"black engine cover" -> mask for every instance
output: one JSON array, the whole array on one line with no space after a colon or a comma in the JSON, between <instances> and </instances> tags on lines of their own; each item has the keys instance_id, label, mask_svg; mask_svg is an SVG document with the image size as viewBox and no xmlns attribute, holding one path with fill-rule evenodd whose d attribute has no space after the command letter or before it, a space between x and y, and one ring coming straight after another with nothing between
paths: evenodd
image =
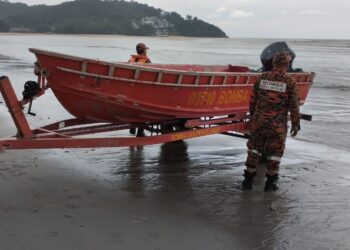
<instances>
[{"instance_id":1,"label":"black engine cover","mask_svg":"<svg viewBox=\"0 0 350 250\"><path fill-rule=\"evenodd\" d=\"M291 72L291 71L295 71L292 67L293 62L296 55L295 54L293 50L288 46L286 42L275 42L266 47L262 52L260 56L260 57L263 67L259 70L263 72L266 71L271 71L272 67L272 60L274 56L275 55L282 51L286 51L290 53L292 59L289 65L288 71ZM301 69L297 69L298 72Z\"/></svg>"}]
</instances>

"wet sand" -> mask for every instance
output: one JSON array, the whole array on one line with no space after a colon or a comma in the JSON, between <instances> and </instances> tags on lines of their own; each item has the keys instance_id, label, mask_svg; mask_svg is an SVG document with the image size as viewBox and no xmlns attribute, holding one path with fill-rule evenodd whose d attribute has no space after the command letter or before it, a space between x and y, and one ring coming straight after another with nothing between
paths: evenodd
<instances>
[{"instance_id":1,"label":"wet sand","mask_svg":"<svg viewBox=\"0 0 350 250\"><path fill-rule=\"evenodd\" d=\"M350 176L348 152L322 147L320 152L316 153L312 144L295 140L289 141L289 147L281 172L281 189L274 193L263 193L263 179L257 181L252 192L244 192L240 190L245 153L244 140L221 136L213 136L186 141L153 146L112 149L48 150L7 151L0 154L0 241L3 249L193 249L350 249L349 204ZM303 144L304 152L300 153L295 149ZM332 160L336 154L338 161Z\"/></svg>"}]
</instances>

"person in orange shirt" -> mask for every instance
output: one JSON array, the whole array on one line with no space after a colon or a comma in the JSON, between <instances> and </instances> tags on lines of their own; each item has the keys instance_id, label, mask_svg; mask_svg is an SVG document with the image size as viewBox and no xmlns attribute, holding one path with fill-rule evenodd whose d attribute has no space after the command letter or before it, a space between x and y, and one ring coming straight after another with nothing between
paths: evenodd
<instances>
[{"instance_id":1,"label":"person in orange shirt","mask_svg":"<svg viewBox=\"0 0 350 250\"><path fill-rule=\"evenodd\" d=\"M147 55L147 51L149 48L143 43L138 43L136 47L136 49L137 55L131 55L131 56L128 62L131 63L142 63L140 64L147 63L152 63Z\"/></svg>"},{"instance_id":2,"label":"person in orange shirt","mask_svg":"<svg viewBox=\"0 0 350 250\"><path fill-rule=\"evenodd\" d=\"M131 56L128 62L131 63L137 63L142 64L147 63L151 63L151 61L147 55L147 51L149 48L143 43L138 43L136 47L136 49L137 55L131 55ZM142 128L138 128L137 133L136 132L136 128L131 128L129 132L131 133L129 134L135 134L135 132L137 137L141 137L145 136L144 129Z\"/></svg>"}]
</instances>

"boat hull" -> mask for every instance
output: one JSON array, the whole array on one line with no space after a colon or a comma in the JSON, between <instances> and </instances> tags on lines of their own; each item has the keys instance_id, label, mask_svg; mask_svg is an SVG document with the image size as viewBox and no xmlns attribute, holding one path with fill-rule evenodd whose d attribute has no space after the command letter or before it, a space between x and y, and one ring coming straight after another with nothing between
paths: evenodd
<instances>
[{"instance_id":1,"label":"boat hull","mask_svg":"<svg viewBox=\"0 0 350 250\"><path fill-rule=\"evenodd\" d=\"M143 65L119 63L112 63L64 55L35 49L30 49L36 56L42 70L46 75L49 86L61 104L74 116L82 120L98 122L149 122L179 119L186 119L247 113L252 86L260 74L247 71L245 67L188 65L159 65L155 64ZM298 85L301 105L304 103L314 78L313 73L291 73Z\"/></svg>"}]
</instances>

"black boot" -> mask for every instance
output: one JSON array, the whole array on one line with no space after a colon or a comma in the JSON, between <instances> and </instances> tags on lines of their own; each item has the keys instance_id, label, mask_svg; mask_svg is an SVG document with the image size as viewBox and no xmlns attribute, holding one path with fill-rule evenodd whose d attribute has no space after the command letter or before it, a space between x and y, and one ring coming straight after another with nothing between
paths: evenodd
<instances>
[{"instance_id":1,"label":"black boot","mask_svg":"<svg viewBox=\"0 0 350 250\"><path fill-rule=\"evenodd\" d=\"M244 174L243 175L245 178L242 183L242 189L246 190L250 190L252 189L253 179L256 174L256 172L252 173L251 173L246 170L244 170Z\"/></svg>"},{"instance_id":2,"label":"black boot","mask_svg":"<svg viewBox=\"0 0 350 250\"><path fill-rule=\"evenodd\" d=\"M267 175L267 179L265 183L264 191L274 191L278 189L278 187L277 182L279 178L277 173L276 175L271 175L273 176Z\"/></svg>"}]
</instances>

